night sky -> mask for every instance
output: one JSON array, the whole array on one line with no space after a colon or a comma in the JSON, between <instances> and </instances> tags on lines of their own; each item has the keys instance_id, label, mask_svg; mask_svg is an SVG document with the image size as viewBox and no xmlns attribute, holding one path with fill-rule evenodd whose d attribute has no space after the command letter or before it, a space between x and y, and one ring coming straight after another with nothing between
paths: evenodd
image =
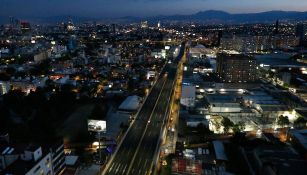
<instances>
[{"instance_id":1,"label":"night sky","mask_svg":"<svg viewBox=\"0 0 307 175\"><path fill-rule=\"evenodd\" d=\"M298 11L307 11L307 0L0 0L0 16L10 16L39 17L65 15L73 15L87 17L111 17L134 16L149 16L162 15L185 14L192 14L200 11L211 10L221 10L233 13L259 12L275 10Z\"/></svg>"}]
</instances>

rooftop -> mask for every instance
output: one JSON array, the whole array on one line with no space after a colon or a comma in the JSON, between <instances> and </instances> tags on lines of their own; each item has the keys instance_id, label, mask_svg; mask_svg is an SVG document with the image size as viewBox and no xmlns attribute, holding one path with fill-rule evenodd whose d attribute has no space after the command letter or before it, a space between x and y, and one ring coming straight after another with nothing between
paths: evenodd
<instances>
[{"instance_id":1,"label":"rooftop","mask_svg":"<svg viewBox=\"0 0 307 175\"><path fill-rule=\"evenodd\" d=\"M299 155L295 152L294 152L289 148L285 146L273 145L266 145L258 147L255 151L257 155L260 160L264 163L270 164L271 167L276 171L277 171L277 174L283 175L300 174L304 174L307 170L306 164L307 162L305 160L301 159Z\"/></svg>"},{"instance_id":2,"label":"rooftop","mask_svg":"<svg viewBox=\"0 0 307 175\"><path fill-rule=\"evenodd\" d=\"M34 166L48 155L50 153L46 154L45 154L40 158L36 161L32 160L28 161L23 160L20 158L16 161L10 165L5 169L5 174L14 174L18 175L25 174L33 168L34 168Z\"/></svg>"},{"instance_id":3,"label":"rooftop","mask_svg":"<svg viewBox=\"0 0 307 175\"><path fill-rule=\"evenodd\" d=\"M228 159L226 155L225 150L223 143L223 142L216 140L217 141L213 141L214 150L215 150L216 159L221 160L227 161Z\"/></svg>"},{"instance_id":4,"label":"rooftop","mask_svg":"<svg viewBox=\"0 0 307 175\"><path fill-rule=\"evenodd\" d=\"M292 135L298 140L303 147L307 150L307 129L303 130L291 130L290 133Z\"/></svg>"},{"instance_id":5,"label":"rooftop","mask_svg":"<svg viewBox=\"0 0 307 175\"><path fill-rule=\"evenodd\" d=\"M219 52L218 57L223 57L225 59L240 60L245 60L247 59L252 60L256 60L255 57L249 56L250 55L240 54L230 54L224 53L220 53Z\"/></svg>"},{"instance_id":6,"label":"rooftop","mask_svg":"<svg viewBox=\"0 0 307 175\"><path fill-rule=\"evenodd\" d=\"M119 107L119 110L123 110L132 111L137 110L137 109L139 106L141 98L137 96L130 96L126 98Z\"/></svg>"}]
</instances>

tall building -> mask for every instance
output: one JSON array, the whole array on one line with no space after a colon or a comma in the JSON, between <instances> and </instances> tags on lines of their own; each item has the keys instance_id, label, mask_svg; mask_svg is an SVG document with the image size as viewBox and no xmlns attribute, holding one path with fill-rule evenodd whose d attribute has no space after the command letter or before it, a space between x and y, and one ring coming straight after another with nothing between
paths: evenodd
<instances>
[{"instance_id":1,"label":"tall building","mask_svg":"<svg viewBox=\"0 0 307 175\"><path fill-rule=\"evenodd\" d=\"M274 35L278 35L279 33L279 20L277 20L275 24L275 26Z\"/></svg>"},{"instance_id":2,"label":"tall building","mask_svg":"<svg viewBox=\"0 0 307 175\"><path fill-rule=\"evenodd\" d=\"M11 16L9 20L10 20L10 27L12 30L16 30L18 28L19 24L19 20L18 19L14 19L16 18Z\"/></svg>"},{"instance_id":3,"label":"tall building","mask_svg":"<svg viewBox=\"0 0 307 175\"><path fill-rule=\"evenodd\" d=\"M111 32L114 36L116 33L117 29L117 25L115 24L111 24Z\"/></svg>"},{"instance_id":4,"label":"tall building","mask_svg":"<svg viewBox=\"0 0 307 175\"><path fill-rule=\"evenodd\" d=\"M148 21L142 21L141 24L141 28L148 28Z\"/></svg>"},{"instance_id":5,"label":"tall building","mask_svg":"<svg viewBox=\"0 0 307 175\"><path fill-rule=\"evenodd\" d=\"M69 21L66 28L68 32L69 31L74 31L75 29L75 27L72 21Z\"/></svg>"},{"instance_id":6,"label":"tall building","mask_svg":"<svg viewBox=\"0 0 307 175\"><path fill-rule=\"evenodd\" d=\"M160 28L161 26L161 22L159 21L157 25L157 28Z\"/></svg>"},{"instance_id":7,"label":"tall building","mask_svg":"<svg viewBox=\"0 0 307 175\"><path fill-rule=\"evenodd\" d=\"M68 48L69 50L73 50L77 48L78 44L77 37L75 35L71 35L68 41Z\"/></svg>"},{"instance_id":8,"label":"tall building","mask_svg":"<svg viewBox=\"0 0 307 175\"><path fill-rule=\"evenodd\" d=\"M296 35L299 39L300 43L300 45L302 45L305 37L305 29L304 24L300 23L298 23L296 29Z\"/></svg>"},{"instance_id":9,"label":"tall building","mask_svg":"<svg viewBox=\"0 0 307 175\"><path fill-rule=\"evenodd\" d=\"M20 24L21 30L23 32L27 32L31 31L31 27L30 23L26 21L22 21Z\"/></svg>"},{"instance_id":10,"label":"tall building","mask_svg":"<svg viewBox=\"0 0 307 175\"><path fill-rule=\"evenodd\" d=\"M223 35L223 31L221 30L219 30L217 34L217 44L215 44L219 47L221 44L221 39Z\"/></svg>"},{"instance_id":11,"label":"tall building","mask_svg":"<svg viewBox=\"0 0 307 175\"><path fill-rule=\"evenodd\" d=\"M257 64L256 63L256 59L253 57L247 55L239 54L233 54L220 53L217 57L217 72L219 77L225 82L253 82L257 80L256 71Z\"/></svg>"}]
</instances>

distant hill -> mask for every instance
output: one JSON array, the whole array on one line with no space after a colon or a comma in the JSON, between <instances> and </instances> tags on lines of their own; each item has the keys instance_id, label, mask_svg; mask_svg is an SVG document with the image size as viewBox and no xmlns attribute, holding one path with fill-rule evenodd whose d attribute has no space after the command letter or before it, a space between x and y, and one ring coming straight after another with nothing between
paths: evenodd
<instances>
[{"instance_id":1,"label":"distant hill","mask_svg":"<svg viewBox=\"0 0 307 175\"><path fill-rule=\"evenodd\" d=\"M143 20L146 20L150 22L166 21L189 22L195 22L211 24L226 23L232 24L239 23L255 23L259 22L262 23L273 22L277 20L286 21L307 21L307 12L285 11L272 11L257 13L232 14L223 11L210 10L206 11L202 11L195 14L189 15L178 15L164 16L164 15L149 17L139 17L129 16L118 18L111 18L89 17L83 17L64 15L66 16L42 17L36 17L25 19L31 22L38 23L45 23L49 24L54 23L58 23L63 21L67 21L68 19L72 19L74 23L79 23L93 21L112 23L126 23L139 22ZM8 22L8 17L0 16L0 23L2 24Z\"/></svg>"},{"instance_id":2,"label":"distant hill","mask_svg":"<svg viewBox=\"0 0 307 175\"><path fill-rule=\"evenodd\" d=\"M182 22L186 21L190 21L204 23L254 23L259 22L263 23L276 21L277 20L281 20L286 21L284 20L293 21L302 21L307 20L307 12L284 11L273 11L257 13L236 14L232 14L222 11L208 10L210 11L205 11L199 12L195 14L189 15L183 15L163 16L159 16L147 18L145 18L146 20L154 22L159 20L164 21L182 21Z\"/></svg>"}]
</instances>

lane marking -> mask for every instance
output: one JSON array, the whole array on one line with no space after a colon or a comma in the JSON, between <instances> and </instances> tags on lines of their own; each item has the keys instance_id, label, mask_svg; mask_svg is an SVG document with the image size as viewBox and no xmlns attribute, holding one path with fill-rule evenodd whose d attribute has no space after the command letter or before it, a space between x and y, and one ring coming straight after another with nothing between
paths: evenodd
<instances>
[{"instance_id":1,"label":"lane marking","mask_svg":"<svg viewBox=\"0 0 307 175\"><path fill-rule=\"evenodd\" d=\"M125 165L123 170L123 174L125 174L125 173L127 166L128 165Z\"/></svg>"},{"instance_id":2,"label":"lane marking","mask_svg":"<svg viewBox=\"0 0 307 175\"><path fill-rule=\"evenodd\" d=\"M144 166L145 168L148 161L148 159L146 159L145 162Z\"/></svg>"},{"instance_id":3,"label":"lane marking","mask_svg":"<svg viewBox=\"0 0 307 175\"><path fill-rule=\"evenodd\" d=\"M115 173L116 175L119 169L120 163L119 166L115 166L118 168L115 169Z\"/></svg>"},{"instance_id":4,"label":"lane marking","mask_svg":"<svg viewBox=\"0 0 307 175\"><path fill-rule=\"evenodd\" d=\"M140 166L141 160L141 158L138 163L138 166Z\"/></svg>"},{"instance_id":5,"label":"lane marking","mask_svg":"<svg viewBox=\"0 0 307 175\"><path fill-rule=\"evenodd\" d=\"M145 135L149 125L147 123L146 126L142 136L138 144L138 146L135 152L131 162L130 163L127 173L128 174L130 173L132 166L135 160L136 156L139 151L140 147ZM161 96L163 90L167 80L166 78L163 82L163 84L160 91L159 95L156 102L155 103L153 110L151 112L149 120L151 120L152 116L153 118L153 113L155 112L156 108Z\"/></svg>"},{"instance_id":6,"label":"lane marking","mask_svg":"<svg viewBox=\"0 0 307 175\"><path fill-rule=\"evenodd\" d=\"M112 155L110 159L107 163L105 168L102 173L103 174L105 174L109 168L111 163L115 163L113 162L122 145L126 139L126 137L130 131L131 130L136 126L136 127L140 125L135 124L137 123L135 122L139 120L133 120L133 122L129 127L127 131L125 133L123 137L120 141L115 151ZM135 118L141 118L138 116L142 113L140 113L142 110L147 101L154 98L155 97L151 97L152 92L154 88L158 89L160 81L159 83L158 80L160 79L158 79L154 82L154 86L151 88L149 93L145 98L141 106L138 110L135 116L137 117ZM164 64L164 65L161 72L159 73L166 71L164 70L166 65L167 64ZM164 80L162 88L164 85L166 80ZM159 96L157 99L158 100ZM140 127L141 129L141 126Z\"/></svg>"},{"instance_id":7,"label":"lane marking","mask_svg":"<svg viewBox=\"0 0 307 175\"><path fill-rule=\"evenodd\" d=\"M112 164L108 172L111 172L113 167L115 164L116 163L112 163Z\"/></svg>"},{"instance_id":8,"label":"lane marking","mask_svg":"<svg viewBox=\"0 0 307 175\"><path fill-rule=\"evenodd\" d=\"M130 148L127 154L128 156L130 154L132 150Z\"/></svg>"},{"instance_id":9,"label":"lane marking","mask_svg":"<svg viewBox=\"0 0 307 175\"><path fill-rule=\"evenodd\" d=\"M133 173L135 171L134 167L131 171Z\"/></svg>"}]
</instances>

